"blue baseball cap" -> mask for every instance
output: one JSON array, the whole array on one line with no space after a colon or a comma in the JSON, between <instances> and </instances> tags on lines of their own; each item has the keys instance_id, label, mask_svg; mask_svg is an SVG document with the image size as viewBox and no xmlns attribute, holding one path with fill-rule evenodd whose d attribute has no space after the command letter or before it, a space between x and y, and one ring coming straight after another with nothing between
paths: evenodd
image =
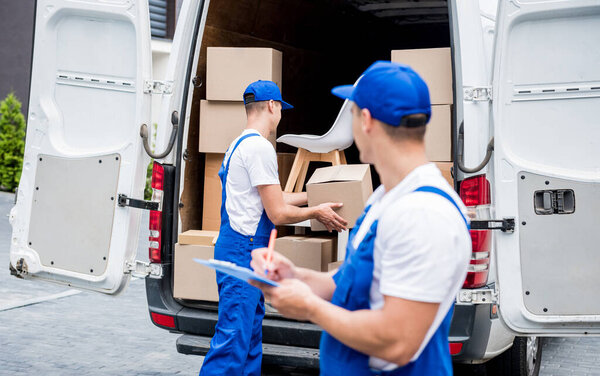
<instances>
[{"instance_id":1,"label":"blue baseball cap","mask_svg":"<svg viewBox=\"0 0 600 376\"><path fill-rule=\"evenodd\" d=\"M360 109L368 109L373 117L391 126L413 126L407 122L401 122L404 116L421 113L427 115L426 124L431 116L431 105L428 87L424 81L410 66L386 61L377 61L370 66L359 79L355 85L346 85L333 88L332 93L340 98L352 100Z\"/></svg>"},{"instance_id":2,"label":"blue baseball cap","mask_svg":"<svg viewBox=\"0 0 600 376\"><path fill-rule=\"evenodd\" d=\"M278 87L274 82L270 81L259 80L250 84L246 89L243 95L244 105L255 102L272 100L279 101L282 105L282 110L290 109L294 107L286 102L282 100L281 92Z\"/></svg>"}]
</instances>

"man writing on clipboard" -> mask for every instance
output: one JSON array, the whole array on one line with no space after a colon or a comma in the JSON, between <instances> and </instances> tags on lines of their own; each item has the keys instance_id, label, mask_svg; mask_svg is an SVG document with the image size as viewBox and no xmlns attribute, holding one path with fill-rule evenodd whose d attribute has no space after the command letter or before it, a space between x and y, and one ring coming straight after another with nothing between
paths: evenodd
<instances>
[{"instance_id":1,"label":"man writing on clipboard","mask_svg":"<svg viewBox=\"0 0 600 376\"><path fill-rule=\"evenodd\" d=\"M348 223L332 210L342 206L338 203L328 203L313 207L299 207L307 204L306 193L283 193L279 182L276 152L266 137L275 132L281 118L281 111L293 107L282 100L279 88L271 81L258 81L249 85L243 95L248 120L246 128L240 136L232 142L225 155L219 174L222 184L221 226L215 249L215 259L230 262L243 267L250 267L252 249L267 247L270 234L275 225L295 223L313 218L323 223L329 231L342 231ZM210 346L200 371L200 376L217 375L238 376L261 375L262 345L262 320L264 316L264 298L261 291L236 278L217 271L217 281L219 293L219 304L218 319Z\"/></svg>"},{"instance_id":2,"label":"man writing on clipboard","mask_svg":"<svg viewBox=\"0 0 600 376\"><path fill-rule=\"evenodd\" d=\"M252 265L255 271L279 282L280 287L272 287L256 282L276 309L286 317L315 322L324 329L321 339L320 354L321 375L452 375L452 367L448 341L448 334L455 296L464 281L471 251L471 243L465 207L434 164L427 160L423 141L426 125L431 115L429 92L425 83L409 66L386 62L377 62L366 71L356 85L334 88L333 94L353 101L353 135L363 163L373 163L383 183L371 196L363 214L350 234L345 260L336 273L322 273L296 267L287 259L274 251L271 262L267 262L268 250L254 250Z\"/></svg>"}]
</instances>

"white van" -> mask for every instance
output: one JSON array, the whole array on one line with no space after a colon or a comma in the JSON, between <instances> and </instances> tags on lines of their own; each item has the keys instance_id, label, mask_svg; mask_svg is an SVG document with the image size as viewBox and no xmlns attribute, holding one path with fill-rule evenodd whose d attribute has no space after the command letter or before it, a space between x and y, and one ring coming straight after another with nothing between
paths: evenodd
<instances>
[{"instance_id":1,"label":"white van","mask_svg":"<svg viewBox=\"0 0 600 376\"><path fill-rule=\"evenodd\" d=\"M38 0L25 158L16 204L9 217L13 228L10 258L10 271L18 277L44 280L108 294L121 293L132 274L145 275L150 318L159 327L182 333L177 344L180 353L205 354L217 315L216 303L175 299L172 292L174 243L180 231L201 226L203 155L197 152L199 103L205 96L206 46L273 47L283 51L283 93L297 109L284 116L281 133L323 133L342 104L328 92L334 85L353 81L373 60L388 59L391 49L451 46L453 53L454 91L453 143L455 187L473 213L473 256L465 286L458 294L450 335L451 351L457 363L483 363L489 360L506 375L537 375L541 352L539 337L600 334L600 257L598 253L600 216L600 127L595 128L600 116L600 2L594 0L472 0L449 1L307 0L185 0L182 5L165 81L152 80L148 2L144 0ZM287 320L273 312L264 318L264 364L317 368L320 329L312 324ZM142 200L149 155L148 136L151 96L162 96L152 183L153 201ZM150 264L134 260L142 210L150 210ZM349 153L350 164L357 158Z\"/></svg>"}]
</instances>

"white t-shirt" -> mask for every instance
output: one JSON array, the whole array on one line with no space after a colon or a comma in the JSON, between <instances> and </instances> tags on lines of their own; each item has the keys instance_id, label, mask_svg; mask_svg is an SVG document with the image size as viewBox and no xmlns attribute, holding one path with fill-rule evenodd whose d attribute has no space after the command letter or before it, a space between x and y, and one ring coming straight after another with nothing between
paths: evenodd
<instances>
[{"instance_id":1,"label":"white t-shirt","mask_svg":"<svg viewBox=\"0 0 600 376\"><path fill-rule=\"evenodd\" d=\"M416 360L445 317L466 277L467 267L471 254L471 240L465 224L456 207L446 199L437 194L413 191L422 186L434 186L449 194L459 206L466 217L466 209L457 194L442 176L435 164L431 163L416 168L397 185L386 194L383 184L369 198L367 205L372 205L352 244L357 247L374 221L379 219L374 249L374 268L370 296L371 309L380 309L384 304L384 295L416 301L440 303L437 314L418 351L410 361ZM391 370L399 366L371 356L369 363L371 367L376 369Z\"/></svg>"},{"instance_id":2,"label":"white t-shirt","mask_svg":"<svg viewBox=\"0 0 600 376\"><path fill-rule=\"evenodd\" d=\"M256 186L265 185L280 184L278 174L277 156L273 145L257 131L252 129L245 129L241 135L232 142L225 156L225 167L230 156L231 158L226 184L226 208L232 228L243 235L255 235L264 207ZM231 152L240 137L255 132L259 137L254 136L244 139L238 146L231 157Z\"/></svg>"}]
</instances>

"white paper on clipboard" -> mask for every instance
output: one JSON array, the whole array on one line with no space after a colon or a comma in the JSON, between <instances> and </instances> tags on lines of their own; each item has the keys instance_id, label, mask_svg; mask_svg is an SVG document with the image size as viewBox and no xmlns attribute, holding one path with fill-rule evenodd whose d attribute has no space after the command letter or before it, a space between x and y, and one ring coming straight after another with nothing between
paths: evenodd
<instances>
[{"instance_id":1,"label":"white paper on clipboard","mask_svg":"<svg viewBox=\"0 0 600 376\"><path fill-rule=\"evenodd\" d=\"M194 258L193 260L198 263L205 266L212 268L216 270L230 275L239 279L243 280L247 282L251 279L267 284L271 286L277 287L280 285L276 282L268 279L257 274L251 269L239 266L235 264L230 262L211 259L209 260Z\"/></svg>"}]
</instances>

